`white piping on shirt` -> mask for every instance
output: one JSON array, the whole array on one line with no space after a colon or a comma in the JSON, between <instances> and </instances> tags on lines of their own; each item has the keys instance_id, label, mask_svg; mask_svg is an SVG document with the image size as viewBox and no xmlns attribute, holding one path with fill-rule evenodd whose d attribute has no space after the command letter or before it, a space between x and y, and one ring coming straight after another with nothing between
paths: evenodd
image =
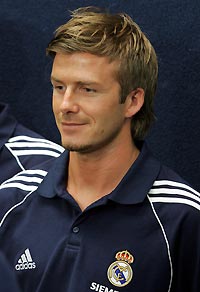
<instances>
[{"instance_id":1,"label":"white piping on shirt","mask_svg":"<svg viewBox=\"0 0 200 292\"><path fill-rule=\"evenodd\" d=\"M23 199L23 200L13 206L7 211L3 217L0 222L0 226L1 228L7 216L17 207L24 203L27 198L33 193L31 192L35 192L33 191L32 191L26 195Z\"/></svg>"},{"instance_id":2,"label":"white piping on shirt","mask_svg":"<svg viewBox=\"0 0 200 292\"><path fill-rule=\"evenodd\" d=\"M165 232L164 228L157 214L153 205L152 198L150 198L147 194L147 197L149 201L153 212L160 226L166 243L168 256L170 265L170 275L171 273L170 279L168 291L169 292L171 291L171 288L173 276L173 269L171 257L169 244L166 233Z\"/></svg>"}]
</instances>

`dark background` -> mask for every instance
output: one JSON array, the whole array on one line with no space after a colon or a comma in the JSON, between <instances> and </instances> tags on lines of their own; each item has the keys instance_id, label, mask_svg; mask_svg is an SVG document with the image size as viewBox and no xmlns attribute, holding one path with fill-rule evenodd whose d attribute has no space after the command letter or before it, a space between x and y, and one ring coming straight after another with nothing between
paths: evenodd
<instances>
[{"instance_id":1,"label":"dark background","mask_svg":"<svg viewBox=\"0 0 200 292\"><path fill-rule=\"evenodd\" d=\"M51 140L60 143L60 138L54 120L51 108L51 87L49 80L51 61L45 54L45 48L52 37L55 29L69 18L68 11L82 6L95 5L108 8L112 11L119 12L126 12L131 15L150 39L157 53L159 62L159 83L155 101L155 107L157 119L148 136L147 140L153 152L162 162L175 170L198 190L200 190L200 181L199 177L200 165L200 157L199 153L200 145L199 117L200 101L199 93L200 89L200 16L200 2L185 0L109 0L105 1L101 0L92 1L82 0L47 0L15 0L0 0L0 100L9 103L14 114L20 122Z\"/></svg>"}]
</instances>

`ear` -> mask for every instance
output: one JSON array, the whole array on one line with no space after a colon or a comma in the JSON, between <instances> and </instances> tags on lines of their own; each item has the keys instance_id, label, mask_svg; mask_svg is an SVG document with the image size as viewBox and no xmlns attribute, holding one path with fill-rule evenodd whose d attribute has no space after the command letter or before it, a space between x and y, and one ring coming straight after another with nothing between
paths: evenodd
<instances>
[{"instance_id":1,"label":"ear","mask_svg":"<svg viewBox=\"0 0 200 292\"><path fill-rule=\"evenodd\" d=\"M144 103L144 99L145 93L143 89L142 88L138 88L130 92L126 98L125 105L126 103L126 108L125 117L130 118L133 116L140 110Z\"/></svg>"}]
</instances>

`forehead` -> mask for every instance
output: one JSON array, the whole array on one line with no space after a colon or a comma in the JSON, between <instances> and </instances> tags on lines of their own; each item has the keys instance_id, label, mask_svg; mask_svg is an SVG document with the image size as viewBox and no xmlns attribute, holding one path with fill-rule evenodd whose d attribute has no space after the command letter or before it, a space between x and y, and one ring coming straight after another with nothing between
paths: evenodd
<instances>
[{"instance_id":1,"label":"forehead","mask_svg":"<svg viewBox=\"0 0 200 292\"><path fill-rule=\"evenodd\" d=\"M117 72L118 74L119 63L116 61L110 61L108 57L104 57L91 54L89 53L77 52L72 54L64 53L57 53L54 59L52 69L52 76L57 78L66 76L77 77L81 76L86 78L103 80L104 79L112 79L116 80Z\"/></svg>"}]
</instances>

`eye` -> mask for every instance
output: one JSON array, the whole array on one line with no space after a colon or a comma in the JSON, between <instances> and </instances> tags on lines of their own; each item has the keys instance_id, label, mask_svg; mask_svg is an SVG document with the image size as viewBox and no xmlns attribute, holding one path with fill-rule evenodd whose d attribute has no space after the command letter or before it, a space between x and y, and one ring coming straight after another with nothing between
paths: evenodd
<instances>
[{"instance_id":1,"label":"eye","mask_svg":"<svg viewBox=\"0 0 200 292\"><path fill-rule=\"evenodd\" d=\"M63 88L63 86L59 85L60 86L55 86L55 89L60 90L64 89Z\"/></svg>"},{"instance_id":2,"label":"eye","mask_svg":"<svg viewBox=\"0 0 200 292\"><path fill-rule=\"evenodd\" d=\"M52 85L53 89L54 90L60 92L64 91L64 86L60 85Z\"/></svg>"},{"instance_id":3,"label":"eye","mask_svg":"<svg viewBox=\"0 0 200 292\"><path fill-rule=\"evenodd\" d=\"M92 88L86 87L81 88L86 92L89 93L93 92L92 93L96 92L96 90Z\"/></svg>"}]
</instances>

